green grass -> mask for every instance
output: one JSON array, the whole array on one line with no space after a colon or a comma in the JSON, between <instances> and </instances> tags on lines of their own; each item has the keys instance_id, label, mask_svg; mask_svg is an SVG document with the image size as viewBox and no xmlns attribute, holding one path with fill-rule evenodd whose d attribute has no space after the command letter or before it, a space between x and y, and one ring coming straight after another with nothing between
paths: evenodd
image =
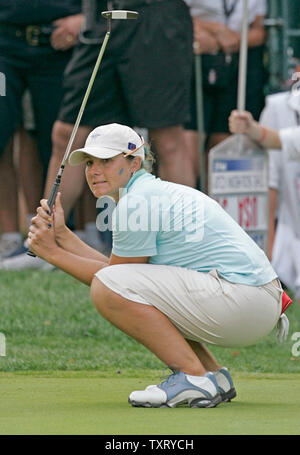
<instances>
[{"instance_id":1,"label":"green grass","mask_svg":"<svg viewBox=\"0 0 300 455\"><path fill-rule=\"evenodd\" d=\"M84 370L115 371L126 369L141 370L145 369L162 370L166 367L152 354L142 346L104 320L95 310L89 298L89 288L61 272L23 271L21 272L0 272L0 330L6 337L6 357L0 357L0 371ZM279 345L275 335L275 330L266 338L253 346L239 349L228 349L213 347L211 349L221 364L228 366L232 371L251 372L296 373L300 371L300 357L293 357L291 353L292 342L291 338L292 332L300 332L300 305L293 303L287 312L290 322L290 331L287 343Z\"/></svg>"},{"instance_id":2,"label":"green grass","mask_svg":"<svg viewBox=\"0 0 300 455\"><path fill-rule=\"evenodd\" d=\"M49 434L92 435L193 435L268 434L295 435L300 433L299 424L300 384L298 375L236 374L234 378L238 391L238 396L232 403L223 403L213 409L193 409L187 408L165 409L152 409L134 408L128 405L127 400L128 394L136 388L144 388L149 382L159 380L157 373L149 370L146 377L140 379L128 377L127 373L106 378L96 372L55 372L44 374L0 373L0 395L1 399L0 434L26 434L45 435Z\"/></svg>"},{"instance_id":3,"label":"green grass","mask_svg":"<svg viewBox=\"0 0 300 455\"><path fill-rule=\"evenodd\" d=\"M6 357L0 357L0 434L46 434L153 435L300 434L300 356L291 355L292 344L291 335L295 332L300 332L300 305L294 303L287 312L290 322L289 341L279 346L274 332L256 345L239 349L210 348L221 364L230 367L238 393L237 398L231 403L223 403L214 409L152 409L132 408L126 401L131 390L142 389L150 383L156 383L170 372L163 364L145 348L112 326L97 313L90 301L88 288L61 272L24 271L20 272L0 272L0 331L6 336Z\"/></svg>"}]
</instances>

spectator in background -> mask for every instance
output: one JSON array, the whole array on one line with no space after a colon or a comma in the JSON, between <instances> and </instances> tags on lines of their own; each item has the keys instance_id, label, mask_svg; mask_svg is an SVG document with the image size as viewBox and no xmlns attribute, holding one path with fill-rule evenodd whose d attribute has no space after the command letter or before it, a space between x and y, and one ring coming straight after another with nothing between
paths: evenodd
<instances>
[{"instance_id":1,"label":"spectator in background","mask_svg":"<svg viewBox=\"0 0 300 455\"><path fill-rule=\"evenodd\" d=\"M239 0L185 0L189 7L193 18L194 32L194 42L193 46L195 54L202 54L201 60L202 64L204 129L206 137L206 146L208 150L229 136L228 124L227 120L232 110L237 107L238 63L243 10L243 2ZM264 98L263 87L264 83L263 46L265 39L265 30L263 24L263 19L266 13L266 0L248 0L248 19L249 23L248 42L249 49L248 54L246 107L257 120L264 105ZM198 142L195 80L193 80L191 95L191 121L185 124L186 138L197 169Z\"/></svg>"},{"instance_id":2,"label":"spectator in background","mask_svg":"<svg viewBox=\"0 0 300 455\"><path fill-rule=\"evenodd\" d=\"M297 278L297 267L300 271L300 255L292 262L290 255L287 259L286 251L299 250L293 244L297 243L300 217L300 161L287 161L280 150L269 149L269 241L268 256L272 263L282 282L296 293L296 298L300 299L300 282L296 286ZM266 98L266 105L261 115L260 120L261 125L277 130L290 127L295 127L300 126L300 91L296 88L300 81L296 81L289 91L271 95ZM300 73L294 73L300 75Z\"/></svg>"},{"instance_id":3,"label":"spectator in background","mask_svg":"<svg viewBox=\"0 0 300 455\"><path fill-rule=\"evenodd\" d=\"M17 190L16 175L13 163L13 140L14 134L22 124L22 101L25 88L30 91L36 126L36 139L43 170L43 179L45 180L52 148L51 137L52 126L57 117L58 111L62 96L62 78L65 67L71 56L73 46L76 42L83 18L81 11L81 0L50 0L46 3L41 0L17 0L13 2L6 0L0 0L0 73L4 73L6 82L6 95L0 97L0 203L1 207L0 226L2 234L0 242L0 259L9 256L22 240L17 221ZM24 139L24 131L21 130L20 152L22 161L26 158L22 153L27 155ZM25 185L27 190L34 182L38 171L35 167L31 172L32 177ZM39 200L43 193L36 195ZM29 136L25 136L26 142ZM28 161L32 158L30 154Z\"/></svg>"},{"instance_id":4,"label":"spectator in background","mask_svg":"<svg viewBox=\"0 0 300 455\"><path fill-rule=\"evenodd\" d=\"M273 251L272 252L272 263L280 280L295 293L295 297L299 300L300 294L300 229L299 190L298 186L299 180L300 144L300 126L290 126L285 128L275 129L263 126L254 120L250 112L244 111L233 111L228 119L231 133L243 133L248 135L251 139L256 141L265 148L281 150L282 156L281 164L282 168L282 172L280 172L281 182L284 189L281 193L282 202L280 203L278 215L278 221ZM291 106L284 106L281 99L281 107L287 116L291 115Z\"/></svg>"},{"instance_id":5,"label":"spectator in background","mask_svg":"<svg viewBox=\"0 0 300 455\"><path fill-rule=\"evenodd\" d=\"M31 214L35 212L35 205L39 200L42 193L42 168L37 149L35 137L35 126L33 121L31 101L28 91L26 91L23 98L22 107L22 125L9 142L4 151L1 161L0 175L3 175L2 184L0 188L0 227L3 233L0 244L3 249L3 257L8 254L18 250L22 242L22 235L20 223L22 209L19 205L20 188L24 196L23 201L26 201L26 208ZM27 227L29 227L32 216L27 216Z\"/></svg>"},{"instance_id":6,"label":"spectator in background","mask_svg":"<svg viewBox=\"0 0 300 455\"><path fill-rule=\"evenodd\" d=\"M119 9L136 10L139 14L138 20L128 21L112 21L112 32L101 63L100 73L96 79L83 115L74 143L72 148L81 148L90 132L96 125L116 122L136 127L149 129L149 137L158 156L158 173L161 178L195 187L196 179L193 164L186 154L185 138L183 124L189 119L189 97L192 63L192 23L188 8L183 0L137 0L99 1L87 0L84 8L88 13L84 33L74 53L65 75L65 92L59 119L54 125L53 134L54 145L48 173L45 197L47 198L59 167L98 54L106 32L107 25L100 12L106 10ZM84 185L84 169L82 165L75 169L67 167L64 172L61 188L63 206L67 216L82 192Z\"/></svg>"}]
</instances>

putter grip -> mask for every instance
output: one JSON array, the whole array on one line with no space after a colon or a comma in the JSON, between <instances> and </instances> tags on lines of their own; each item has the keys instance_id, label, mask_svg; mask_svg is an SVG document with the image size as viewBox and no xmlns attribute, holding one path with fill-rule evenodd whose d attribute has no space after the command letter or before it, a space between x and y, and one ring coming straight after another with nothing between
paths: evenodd
<instances>
[{"instance_id":1,"label":"putter grip","mask_svg":"<svg viewBox=\"0 0 300 455\"><path fill-rule=\"evenodd\" d=\"M54 184L51 190L50 195L48 199L48 205L50 209L50 211L51 213L58 191L60 185L61 175L58 175ZM28 250L27 255L28 255L32 257L36 257L36 256L32 251Z\"/></svg>"},{"instance_id":2,"label":"putter grip","mask_svg":"<svg viewBox=\"0 0 300 455\"><path fill-rule=\"evenodd\" d=\"M54 205L58 191L60 185L60 181L61 179L59 175L56 179L55 183L54 183L52 188L47 202L50 210L50 214L52 211L52 209Z\"/></svg>"}]
</instances>

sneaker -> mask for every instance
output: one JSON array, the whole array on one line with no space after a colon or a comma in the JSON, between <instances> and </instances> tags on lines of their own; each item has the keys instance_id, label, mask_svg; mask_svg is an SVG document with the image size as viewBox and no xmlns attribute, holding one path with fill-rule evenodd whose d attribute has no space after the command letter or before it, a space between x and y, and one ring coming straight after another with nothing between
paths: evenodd
<instances>
[{"instance_id":1,"label":"sneaker","mask_svg":"<svg viewBox=\"0 0 300 455\"><path fill-rule=\"evenodd\" d=\"M13 256L8 258L4 259L0 265L0 269L5 270L13 270L34 269L51 270L55 268L53 265L48 263L44 260L38 257L32 257L26 254L28 253L25 253Z\"/></svg>"},{"instance_id":2,"label":"sneaker","mask_svg":"<svg viewBox=\"0 0 300 455\"><path fill-rule=\"evenodd\" d=\"M229 402L234 398L237 396L236 391L233 384L233 381L229 372L227 368L223 366L218 372L214 372L214 376L216 380L218 386L219 394L220 392L222 398L222 402Z\"/></svg>"},{"instance_id":3,"label":"sneaker","mask_svg":"<svg viewBox=\"0 0 300 455\"><path fill-rule=\"evenodd\" d=\"M131 393L128 400L133 406L142 407L174 407L187 402L190 408L208 408L217 406L222 400L220 393L218 391L218 386L213 373L208 373L204 376L194 376L188 375L182 372L175 372L168 377L165 381L158 385L154 385L148 386L144 391L135 391Z\"/></svg>"},{"instance_id":4,"label":"sneaker","mask_svg":"<svg viewBox=\"0 0 300 455\"><path fill-rule=\"evenodd\" d=\"M21 241L22 240L14 239L10 239L3 237L0 240L0 259L3 259L9 256L19 247L20 247Z\"/></svg>"},{"instance_id":5,"label":"sneaker","mask_svg":"<svg viewBox=\"0 0 300 455\"><path fill-rule=\"evenodd\" d=\"M5 259L17 256L22 254L27 253L28 249L25 245L25 241L24 244L22 244L18 247L13 250Z\"/></svg>"}]
</instances>

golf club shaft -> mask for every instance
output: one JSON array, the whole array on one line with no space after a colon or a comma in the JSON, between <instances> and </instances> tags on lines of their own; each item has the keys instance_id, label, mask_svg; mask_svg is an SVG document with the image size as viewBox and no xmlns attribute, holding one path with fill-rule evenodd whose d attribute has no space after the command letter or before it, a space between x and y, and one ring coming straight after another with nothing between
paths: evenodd
<instances>
[{"instance_id":1,"label":"golf club shaft","mask_svg":"<svg viewBox=\"0 0 300 455\"><path fill-rule=\"evenodd\" d=\"M110 35L110 31L108 31L105 36L105 38L102 45L95 65L83 100L76 120L63 158L62 162L55 181L51 190L48 200L48 205L51 212L55 202L56 196L60 185L61 179L65 166L67 160L69 156L78 128L83 114L95 79Z\"/></svg>"},{"instance_id":2,"label":"golf club shaft","mask_svg":"<svg viewBox=\"0 0 300 455\"><path fill-rule=\"evenodd\" d=\"M243 0L243 15L242 28L240 48L239 68L238 83L238 105L237 107L239 111L245 110L246 90L247 66L248 39L248 0Z\"/></svg>"},{"instance_id":3,"label":"golf club shaft","mask_svg":"<svg viewBox=\"0 0 300 455\"><path fill-rule=\"evenodd\" d=\"M243 0L243 13L242 28L240 48L239 64L238 83L238 91L237 98L238 102L237 109L242 112L245 109L246 95L247 64L248 44L248 0ZM243 136L239 135L238 143L237 147L240 153L242 153L243 147Z\"/></svg>"},{"instance_id":4,"label":"golf club shaft","mask_svg":"<svg viewBox=\"0 0 300 455\"><path fill-rule=\"evenodd\" d=\"M54 205L61 181L62 175L74 141L81 119L91 91L92 87L100 65L106 46L110 36L110 19L107 19L108 29L103 42L99 53L87 88L84 97L76 120L68 143L66 149L64 156L62 160L61 165L54 183L51 189L49 197L47 202L51 213ZM32 252L28 251L28 255L35 257L36 255Z\"/></svg>"}]
</instances>

